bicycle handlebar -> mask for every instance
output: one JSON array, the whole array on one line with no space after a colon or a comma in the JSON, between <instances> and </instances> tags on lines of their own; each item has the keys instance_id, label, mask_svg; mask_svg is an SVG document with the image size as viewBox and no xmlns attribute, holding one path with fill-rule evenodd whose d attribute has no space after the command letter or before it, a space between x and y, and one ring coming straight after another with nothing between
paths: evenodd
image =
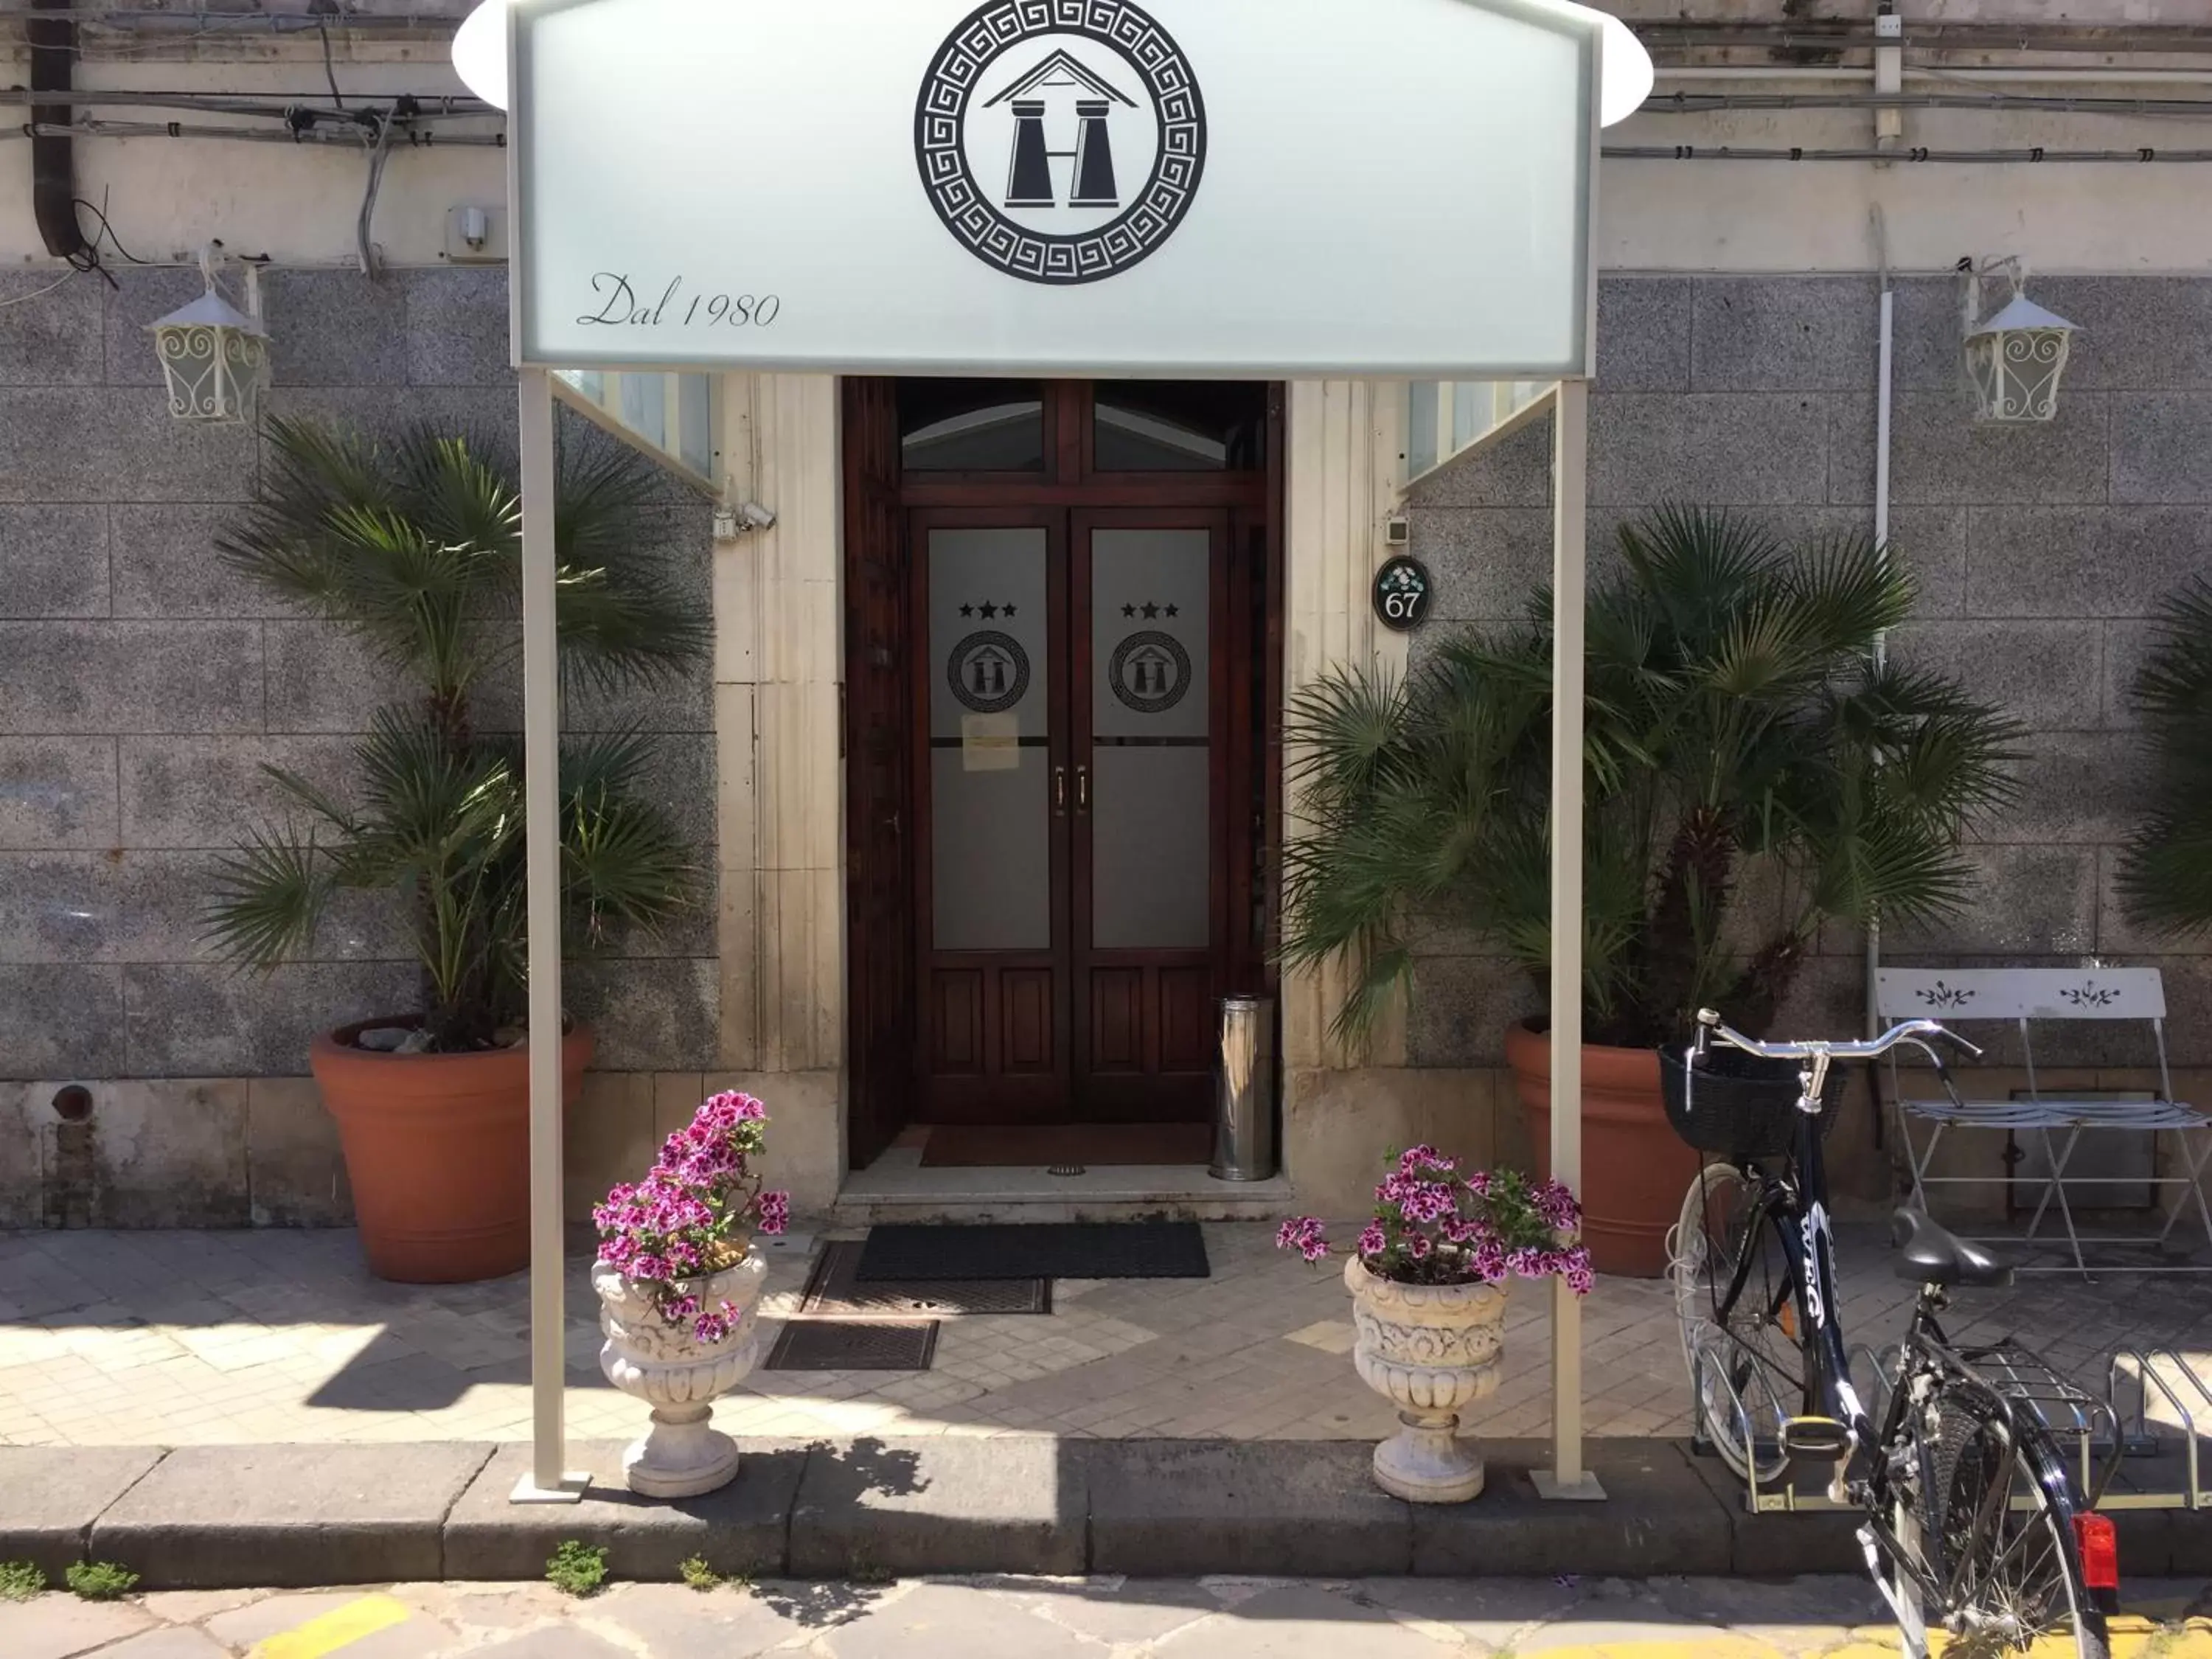
<instances>
[{"instance_id":1,"label":"bicycle handlebar","mask_svg":"<svg viewBox=\"0 0 2212 1659\"><path fill-rule=\"evenodd\" d=\"M1983 1050L1934 1019L1921 1018L1902 1022L1875 1038L1853 1041L1769 1042L1752 1039L1726 1025L1715 1010L1699 1009L1691 1063L1694 1064L1706 1054L1710 1038L1717 1037L1730 1046L1758 1057L1779 1060L1853 1060L1875 1058L1905 1042L1925 1052L1941 1072L1944 1063L1926 1039L1942 1036L1978 1060Z\"/></svg>"}]
</instances>

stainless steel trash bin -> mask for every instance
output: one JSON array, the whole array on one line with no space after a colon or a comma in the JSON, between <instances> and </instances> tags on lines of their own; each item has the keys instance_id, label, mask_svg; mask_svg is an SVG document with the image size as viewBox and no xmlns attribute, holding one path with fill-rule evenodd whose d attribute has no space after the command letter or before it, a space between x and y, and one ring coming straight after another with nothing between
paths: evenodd
<instances>
[{"instance_id":1,"label":"stainless steel trash bin","mask_svg":"<svg viewBox=\"0 0 2212 1659\"><path fill-rule=\"evenodd\" d=\"M1209 1173L1218 1180L1246 1182L1267 1180L1276 1172L1276 1149L1273 1081L1275 1057L1273 1000L1265 997L1237 996L1223 1000L1213 1155Z\"/></svg>"}]
</instances>

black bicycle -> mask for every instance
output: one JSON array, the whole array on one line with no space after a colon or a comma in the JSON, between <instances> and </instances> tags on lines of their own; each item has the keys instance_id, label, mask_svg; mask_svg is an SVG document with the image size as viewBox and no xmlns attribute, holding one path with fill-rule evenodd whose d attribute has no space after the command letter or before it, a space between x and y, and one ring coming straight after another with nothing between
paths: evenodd
<instances>
[{"instance_id":1,"label":"black bicycle","mask_svg":"<svg viewBox=\"0 0 2212 1659\"><path fill-rule=\"evenodd\" d=\"M1827 1469L1831 1492L1866 1512L1858 1534L1871 1576L1897 1618L1907 1659L1927 1659L1930 1628L1951 1632L1950 1654L2023 1652L2040 1636L2072 1634L2079 1659L2108 1659L2106 1618L2118 1595L2117 1550L2111 1522L2094 1511L2105 1480L2081 1492L2033 1398L2008 1386L2033 1357L2014 1345L1958 1349L1938 1322L1954 1287L2008 1285L2012 1268L1910 1207L1896 1214L1899 1275L1922 1286L1904 1342L1876 1365L1880 1404L1870 1413L1856 1389L1844 1337L1822 1144L1841 1099L1843 1076L1833 1061L1873 1058L1902 1043L1921 1048L1949 1087L1936 1038L1980 1053L1933 1020L1911 1020L1867 1042L1758 1042L1701 1010L1693 1042L1661 1057L1669 1121L1691 1146L1715 1156L1688 1189L1672 1243L1674 1286L1692 1389L1695 1435L1755 1487L1778 1488L1806 1468Z\"/></svg>"}]
</instances>

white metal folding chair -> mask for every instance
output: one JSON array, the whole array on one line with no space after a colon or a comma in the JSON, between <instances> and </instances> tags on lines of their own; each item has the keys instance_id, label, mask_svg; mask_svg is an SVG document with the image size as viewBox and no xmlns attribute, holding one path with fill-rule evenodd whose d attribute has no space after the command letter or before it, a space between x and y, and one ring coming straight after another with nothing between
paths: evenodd
<instances>
[{"instance_id":1,"label":"white metal folding chair","mask_svg":"<svg viewBox=\"0 0 2212 1659\"><path fill-rule=\"evenodd\" d=\"M2174 1098L2164 1030L2166 1012L2160 973L2148 968L1881 969L1877 975L1877 1010L1885 1021L1929 1017L1957 1025L1996 1021L2016 1026L2027 1076L2026 1097L1999 1100L1911 1096L1893 1052L1890 1062L1893 1100L1914 1188L1911 1201L1925 1211L1931 1187L1990 1183L2041 1187L2025 1237L2038 1240L2046 1217L2056 1211L2075 1271L2088 1272L2084 1244L2164 1248L2185 1211L2194 1205L2212 1248L2212 1206L2207 1204L2203 1176L2212 1164L2212 1117ZM2081 1237L2067 1189L2109 1183L2107 1176L2075 1176L2071 1168L2084 1134L2099 1129L2171 1133L2181 1157L2179 1172L2148 1176L2150 1186L2185 1188L2155 1236ZM2095 1099L2045 1087L2039 1074L2033 1030L2039 1021L2139 1022L2149 1027L2159 1079L2157 1098L2146 1101ZM1954 1129L1991 1130L2037 1138L2045 1150L2048 1171L2040 1175L1934 1174L1936 1151ZM2163 1261L2142 1270L2212 1272L2212 1263L2185 1265ZM1929 1126L1924 1139L1915 1140L1914 1121Z\"/></svg>"}]
</instances>

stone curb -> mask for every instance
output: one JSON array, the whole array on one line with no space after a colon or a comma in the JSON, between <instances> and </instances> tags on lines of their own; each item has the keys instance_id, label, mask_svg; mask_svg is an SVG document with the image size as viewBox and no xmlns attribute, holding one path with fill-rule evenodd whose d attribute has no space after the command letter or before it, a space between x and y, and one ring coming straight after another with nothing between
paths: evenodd
<instances>
[{"instance_id":1,"label":"stone curb","mask_svg":"<svg viewBox=\"0 0 2212 1659\"><path fill-rule=\"evenodd\" d=\"M32 1558L53 1574L82 1557L120 1561L151 1589L217 1589L418 1581L536 1579L561 1540L605 1546L617 1579L668 1580L695 1554L724 1574L831 1578L978 1573L1279 1576L1780 1575L1863 1571L1848 1516L1747 1514L1725 1469L1676 1439L1598 1439L1589 1444L1589 1462L1610 1496L1603 1504L1544 1502L1529 1478L1548 1455L1541 1441L1485 1441L1488 1490L1467 1506L1410 1506L1373 1486L1368 1442L1261 1442L918 1437L811 1442L747 1441L738 1479L719 1493L665 1504L636 1498L620 1486L618 1443L573 1445L570 1458L598 1477L580 1505L512 1505L507 1496L527 1464L526 1447L474 1443L128 1449L0 1448L0 1559ZM2164 1575L2212 1556L2212 1515L2136 1511L2119 1515L2124 1571Z\"/></svg>"}]
</instances>

